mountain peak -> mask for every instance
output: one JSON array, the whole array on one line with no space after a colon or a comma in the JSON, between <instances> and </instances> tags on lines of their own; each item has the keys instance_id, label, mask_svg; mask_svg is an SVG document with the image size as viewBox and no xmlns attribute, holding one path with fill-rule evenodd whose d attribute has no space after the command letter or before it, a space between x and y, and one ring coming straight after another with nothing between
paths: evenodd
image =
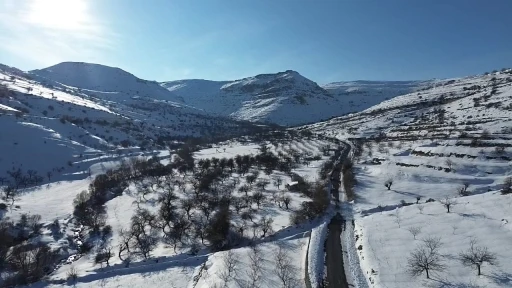
<instances>
[{"instance_id":1,"label":"mountain peak","mask_svg":"<svg viewBox=\"0 0 512 288\"><path fill-rule=\"evenodd\" d=\"M29 71L31 74L72 87L89 90L97 94L98 97L120 97L124 98L133 97L147 97L164 100L169 100L181 102L173 93L162 87L155 81L150 81L139 78L132 74L119 68L94 63L76 62L64 62L42 69Z\"/></svg>"}]
</instances>

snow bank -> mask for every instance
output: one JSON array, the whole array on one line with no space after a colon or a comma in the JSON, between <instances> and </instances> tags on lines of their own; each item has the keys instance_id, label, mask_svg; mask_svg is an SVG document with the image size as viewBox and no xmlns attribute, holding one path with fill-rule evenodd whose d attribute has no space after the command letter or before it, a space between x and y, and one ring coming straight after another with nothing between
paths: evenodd
<instances>
[{"instance_id":1,"label":"snow bank","mask_svg":"<svg viewBox=\"0 0 512 288\"><path fill-rule=\"evenodd\" d=\"M343 249L347 253L343 255L345 260L344 264L345 272L350 283L358 288L368 288L369 286L360 265L359 258L357 254L354 232L354 227L351 221L346 221L347 228L341 233L341 238Z\"/></svg>"},{"instance_id":2,"label":"snow bank","mask_svg":"<svg viewBox=\"0 0 512 288\"><path fill-rule=\"evenodd\" d=\"M326 239L328 227L328 222L325 220L322 224L312 229L311 233L309 246L308 251L308 272L312 287L319 287L322 279L324 268L324 246Z\"/></svg>"}]
</instances>

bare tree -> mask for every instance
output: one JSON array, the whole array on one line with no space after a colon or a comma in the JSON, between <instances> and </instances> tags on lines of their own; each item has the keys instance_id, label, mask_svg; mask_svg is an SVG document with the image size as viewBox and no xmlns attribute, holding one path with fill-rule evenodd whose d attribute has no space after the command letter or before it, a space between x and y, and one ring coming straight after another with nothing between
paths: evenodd
<instances>
[{"instance_id":1,"label":"bare tree","mask_svg":"<svg viewBox=\"0 0 512 288\"><path fill-rule=\"evenodd\" d=\"M109 262L113 255L112 250L113 249L109 246L107 246L103 248L102 249L100 252L98 252L95 258L95 263L106 263L108 267L109 265L110 267Z\"/></svg>"},{"instance_id":2,"label":"bare tree","mask_svg":"<svg viewBox=\"0 0 512 288\"><path fill-rule=\"evenodd\" d=\"M258 208L259 208L261 204L265 199L266 198L264 194L260 191L253 193L252 198L255 203L256 203Z\"/></svg>"},{"instance_id":3,"label":"bare tree","mask_svg":"<svg viewBox=\"0 0 512 288\"><path fill-rule=\"evenodd\" d=\"M384 185L388 190L390 190L393 183L393 180L394 179L390 178L387 180L386 181Z\"/></svg>"},{"instance_id":4,"label":"bare tree","mask_svg":"<svg viewBox=\"0 0 512 288\"><path fill-rule=\"evenodd\" d=\"M395 213L392 215L395 217L394 222L397 223L397 224L400 229L401 225L400 227L401 223L401 218L398 208Z\"/></svg>"},{"instance_id":5,"label":"bare tree","mask_svg":"<svg viewBox=\"0 0 512 288\"><path fill-rule=\"evenodd\" d=\"M440 203L447 209L447 213L450 213L450 209L451 207L456 205L457 203L455 199L453 198L449 198L447 195L446 197L440 200Z\"/></svg>"},{"instance_id":6,"label":"bare tree","mask_svg":"<svg viewBox=\"0 0 512 288\"><path fill-rule=\"evenodd\" d=\"M121 228L119 232L120 238L120 242L118 246L119 250L118 251L118 258L122 261L126 260L122 258L122 255L125 250L129 253L130 253L130 243L133 236L133 235L130 231L124 230L126 229Z\"/></svg>"},{"instance_id":7,"label":"bare tree","mask_svg":"<svg viewBox=\"0 0 512 288\"><path fill-rule=\"evenodd\" d=\"M455 225L450 226L452 227L452 234L455 235L455 233L458 228L458 226L454 224Z\"/></svg>"},{"instance_id":8,"label":"bare tree","mask_svg":"<svg viewBox=\"0 0 512 288\"><path fill-rule=\"evenodd\" d=\"M280 189L280 185L282 185L282 181L283 181L281 177L276 177L273 181L273 185L275 186L279 189Z\"/></svg>"},{"instance_id":9,"label":"bare tree","mask_svg":"<svg viewBox=\"0 0 512 288\"><path fill-rule=\"evenodd\" d=\"M421 227L411 227L407 229L413 236L416 241L416 237L421 231Z\"/></svg>"},{"instance_id":10,"label":"bare tree","mask_svg":"<svg viewBox=\"0 0 512 288\"><path fill-rule=\"evenodd\" d=\"M430 237L423 240L423 244L422 244L413 251L408 259L407 268L409 274L413 276L418 276L425 272L427 279L430 279L430 272L439 272L443 271L446 267L443 263L443 256L438 252L442 244L439 238Z\"/></svg>"},{"instance_id":11,"label":"bare tree","mask_svg":"<svg viewBox=\"0 0 512 288\"><path fill-rule=\"evenodd\" d=\"M262 190L265 190L266 186L270 183L268 180L264 179L262 180L261 180L256 183L256 187L257 187Z\"/></svg>"},{"instance_id":12,"label":"bare tree","mask_svg":"<svg viewBox=\"0 0 512 288\"><path fill-rule=\"evenodd\" d=\"M245 193L246 197L248 195L248 191L250 191L250 187L247 185L246 184L242 185L241 188L240 186L238 190L240 191L238 192Z\"/></svg>"},{"instance_id":13,"label":"bare tree","mask_svg":"<svg viewBox=\"0 0 512 288\"><path fill-rule=\"evenodd\" d=\"M255 244L248 252L249 264L249 273L248 271L249 281L244 282L244 288L258 288L261 286L260 283L262 277L263 265L263 259L261 255L261 252Z\"/></svg>"},{"instance_id":14,"label":"bare tree","mask_svg":"<svg viewBox=\"0 0 512 288\"><path fill-rule=\"evenodd\" d=\"M14 206L14 203L16 198L18 194L18 190L15 186L11 185L10 185L3 187L4 197L5 201L11 201L11 206Z\"/></svg>"},{"instance_id":15,"label":"bare tree","mask_svg":"<svg viewBox=\"0 0 512 288\"><path fill-rule=\"evenodd\" d=\"M470 183L468 182L464 182L458 189L458 194L461 196L467 196L469 195L469 191L467 190L470 185Z\"/></svg>"},{"instance_id":16,"label":"bare tree","mask_svg":"<svg viewBox=\"0 0 512 288\"><path fill-rule=\"evenodd\" d=\"M239 197L233 197L231 201L232 206L234 207L237 214L240 214L240 212L245 206L245 204L243 200Z\"/></svg>"},{"instance_id":17,"label":"bare tree","mask_svg":"<svg viewBox=\"0 0 512 288\"><path fill-rule=\"evenodd\" d=\"M224 266L224 270L220 272L219 276L223 282L223 287L228 287L229 282L235 277L238 267L237 268L239 261L237 255L232 251L234 250L228 250L225 254L224 252L223 262Z\"/></svg>"},{"instance_id":18,"label":"bare tree","mask_svg":"<svg viewBox=\"0 0 512 288\"><path fill-rule=\"evenodd\" d=\"M508 194L512 193L512 177L508 177L504 180L501 192L503 194Z\"/></svg>"},{"instance_id":19,"label":"bare tree","mask_svg":"<svg viewBox=\"0 0 512 288\"><path fill-rule=\"evenodd\" d=\"M241 181L240 178L236 177L233 177L232 180L233 188L237 188L235 187L239 185Z\"/></svg>"},{"instance_id":20,"label":"bare tree","mask_svg":"<svg viewBox=\"0 0 512 288\"><path fill-rule=\"evenodd\" d=\"M460 262L465 266L475 266L478 271L477 275L481 275L481 267L484 263L488 263L490 265L498 265L497 259L497 255L493 252L489 251L487 247L476 246L477 242L476 239L471 239L470 243L470 247L468 250L460 252L459 255Z\"/></svg>"},{"instance_id":21,"label":"bare tree","mask_svg":"<svg viewBox=\"0 0 512 288\"><path fill-rule=\"evenodd\" d=\"M275 272L279 279L282 288L289 288L294 287L299 284L295 277L296 273L296 269L293 265L289 256L285 250L282 246L278 246L278 248L275 254Z\"/></svg>"},{"instance_id":22,"label":"bare tree","mask_svg":"<svg viewBox=\"0 0 512 288\"><path fill-rule=\"evenodd\" d=\"M273 231L272 225L273 223L273 219L269 217L263 216L260 220L259 225L262 232L262 237L266 237L267 232L268 233L272 233Z\"/></svg>"},{"instance_id":23,"label":"bare tree","mask_svg":"<svg viewBox=\"0 0 512 288\"><path fill-rule=\"evenodd\" d=\"M454 160L452 160L448 158L448 159L445 160L445 164L447 165L450 170L453 170L453 168L455 164L453 161Z\"/></svg>"},{"instance_id":24,"label":"bare tree","mask_svg":"<svg viewBox=\"0 0 512 288\"><path fill-rule=\"evenodd\" d=\"M201 243L204 244L204 240L206 237L206 230L208 225L208 221L205 217L201 216L199 217L192 222L193 224L194 230L194 234L195 236L200 238L201 239Z\"/></svg>"},{"instance_id":25,"label":"bare tree","mask_svg":"<svg viewBox=\"0 0 512 288\"><path fill-rule=\"evenodd\" d=\"M187 220L188 218L190 221L191 215L191 211L194 207L195 205L193 199L185 198L187 199L181 199L180 201L182 209L186 212L187 216Z\"/></svg>"},{"instance_id":26,"label":"bare tree","mask_svg":"<svg viewBox=\"0 0 512 288\"><path fill-rule=\"evenodd\" d=\"M246 176L246 182L249 183L250 186L252 186L252 185L257 178L259 176L255 174L250 174Z\"/></svg>"},{"instance_id":27,"label":"bare tree","mask_svg":"<svg viewBox=\"0 0 512 288\"><path fill-rule=\"evenodd\" d=\"M74 287L78 278L78 273L77 269L73 266L71 266L67 273L67 280L71 282L71 283Z\"/></svg>"},{"instance_id":28,"label":"bare tree","mask_svg":"<svg viewBox=\"0 0 512 288\"><path fill-rule=\"evenodd\" d=\"M286 195L281 198L281 199L286 208L287 211L289 208L289 204L290 204L292 199L291 198L289 195Z\"/></svg>"}]
</instances>

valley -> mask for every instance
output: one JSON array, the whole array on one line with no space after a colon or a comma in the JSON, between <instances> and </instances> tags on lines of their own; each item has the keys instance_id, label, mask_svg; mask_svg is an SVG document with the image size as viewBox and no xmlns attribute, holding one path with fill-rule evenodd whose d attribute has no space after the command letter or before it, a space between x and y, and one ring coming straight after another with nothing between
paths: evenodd
<instances>
[{"instance_id":1,"label":"valley","mask_svg":"<svg viewBox=\"0 0 512 288\"><path fill-rule=\"evenodd\" d=\"M512 69L461 78L419 81L349 81L320 85L291 70L230 81L184 80L161 82L144 80L120 69L91 63L65 62L47 68L25 72L8 66L0 66L0 187L0 286L58 287L338 287L343 280L351 287L510 287L512 283L512 234L510 212L512 201ZM488 257L477 264L461 260L475 251ZM425 256L437 265L422 267Z\"/></svg>"}]
</instances>

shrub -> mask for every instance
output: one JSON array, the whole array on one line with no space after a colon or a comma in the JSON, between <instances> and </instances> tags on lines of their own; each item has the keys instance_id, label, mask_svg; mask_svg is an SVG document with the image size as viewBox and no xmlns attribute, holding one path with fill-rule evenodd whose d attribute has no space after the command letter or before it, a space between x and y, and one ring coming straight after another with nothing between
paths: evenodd
<instances>
[{"instance_id":1,"label":"shrub","mask_svg":"<svg viewBox=\"0 0 512 288\"><path fill-rule=\"evenodd\" d=\"M327 193L324 189L325 185L320 182L314 184L313 192L311 193L312 201L306 201L302 202L300 208L296 211L290 216L290 221L295 225L306 221L311 220L324 213L329 205L329 197Z\"/></svg>"},{"instance_id":2,"label":"shrub","mask_svg":"<svg viewBox=\"0 0 512 288\"><path fill-rule=\"evenodd\" d=\"M501 190L501 193L504 194L508 194L512 193L512 177L507 177L504 181L503 186Z\"/></svg>"}]
</instances>

